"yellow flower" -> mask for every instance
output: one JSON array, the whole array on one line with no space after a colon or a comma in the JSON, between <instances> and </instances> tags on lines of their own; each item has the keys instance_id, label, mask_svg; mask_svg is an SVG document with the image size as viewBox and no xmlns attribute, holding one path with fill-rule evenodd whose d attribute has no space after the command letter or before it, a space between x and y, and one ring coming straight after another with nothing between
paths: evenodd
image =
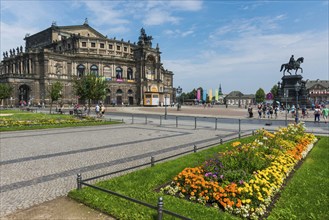
<instances>
[{"instance_id":1,"label":"yellow flower","mask_svg":"<svg viewBox=\"0 0 329 220\"><path fill-rule=\"evenodd\" d=\"M237 147L237 146L241 145L241 142L236 141L238 142L233 142L232 145L233 147Z\"/></svg>"}]
</instances>

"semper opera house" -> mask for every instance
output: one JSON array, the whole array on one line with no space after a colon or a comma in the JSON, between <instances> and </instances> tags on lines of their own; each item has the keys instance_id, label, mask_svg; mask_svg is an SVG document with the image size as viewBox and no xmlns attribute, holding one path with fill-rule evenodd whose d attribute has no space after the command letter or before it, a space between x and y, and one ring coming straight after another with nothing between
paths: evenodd
<instances>
[{"instance_id":1,"label":"semper opera house","mask_svg":"<svg viewBox=\"0 0 329 220\"><path fill-rule=\"evenodd\" d=\"M54 22L51 27L33 35L27 34L24 39L26 44L24 50L22 46L3 53L3 59L0 65L0 82L10 84L13 88L12 97L4 102L16 105L24 101L32 105L50 103L48 89L54 82L59 81L63 86L61 102L69 105L77 103L84 104L85 102L74 95L73 86L73 81L87 73L95 74L107 81L107 94L103 102L107 105L135 105L154 106L163 105L164 101L169 104L173 98L173 73L162 66L159 46L152 48L152 37L145 34L145 29L141 29L137 44L120 40L108 38L89 26L87 21L82 25L58 26Z\"/></svg>"}]
</instances>

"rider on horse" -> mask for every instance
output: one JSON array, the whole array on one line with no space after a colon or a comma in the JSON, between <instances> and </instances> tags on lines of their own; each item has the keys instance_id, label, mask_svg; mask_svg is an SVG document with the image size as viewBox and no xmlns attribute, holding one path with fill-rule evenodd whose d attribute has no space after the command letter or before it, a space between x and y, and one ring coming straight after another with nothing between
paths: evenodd
<instances>
[{"instance_id":1,"label":"rider on horse","mask_svg":"<svg viewBox=\"0 0 329 220\"><path fill-rule=\"evenodd\" d=\"M289 61L289 64L293 69L294 67L295 62L294 55L292 55Z\"/></svg>"}]
</instances>

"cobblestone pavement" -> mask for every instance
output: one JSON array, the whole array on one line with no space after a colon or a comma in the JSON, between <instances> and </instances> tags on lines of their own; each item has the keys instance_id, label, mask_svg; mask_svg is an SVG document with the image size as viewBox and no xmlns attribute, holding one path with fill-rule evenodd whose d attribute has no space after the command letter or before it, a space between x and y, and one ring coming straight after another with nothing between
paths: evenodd
<instances>
[{"instance_id":1,"label":"cobblestone pavement","mask_svg":"<svg viewBox=\"0 0 329 220\"><path fill-rule=\"evenodd\" d=\"M149 162L152 155L158 159L184 151L188 148L192 149L194 144L201 146L207 144L218 142L221 137L225 137L234 133L234 131L196 130L177 128L170 128L148 125L127 125L71 128L27 131L7 132L1 133L1 160L0 164L1 192L1 206L0 217L10 214L20 209L24 209L65 195L72 189L76 187L76 174L81 173L86 178Z\"/></svg>"},{"instance_id":2,"label":"cobblestone pavement","mask_svg":"<svg viewBox=\"0 0 329 220\"><path fill-rule=\"evenodd\" d=\"M214 130L214 122L204 121L198 122L198 128L194 129L194 121L184 121L184 125L175 126L175 117L171 117L178 112L175 108L167 108L169 120L162 120L161 127L157 118L135 119L134 124L129 115L124 118L125 124L108 126L69 128L27 131L7 132L1 132L0 165L0 218L20 210L41 204L66 195L72 189L76 187L76 173L82 173L83 178L95 176L148 162L153 155L156 160L193 148L193 145L202 146L218 143L220 138L227 139L238 135L239 126L229 121L219 121L218 128ZM231 118L247 117L244 109L196 109L183 107L184 109L178 113L184 115L213 116L219 111L222 117ZM130 113L148 113L163 114L164 108L126 108L109 108L106 117L114 117L111 113L117 112ZM244 124L241 133L249 133L253 130L264 125ZM327 131L327 126L320 128Z\"/></svg>"}]
</instances>

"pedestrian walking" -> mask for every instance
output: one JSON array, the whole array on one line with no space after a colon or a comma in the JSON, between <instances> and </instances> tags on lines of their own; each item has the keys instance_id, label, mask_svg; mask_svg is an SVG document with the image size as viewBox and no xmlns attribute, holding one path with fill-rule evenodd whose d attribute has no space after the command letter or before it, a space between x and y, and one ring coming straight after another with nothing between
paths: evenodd
<instances>
[{"instance_id":1,"label":"pedestrian walking","mask_svg":"<svg viewBox=\"0 0 329 220\"><path fill-rule=\"evenodd\" d=\"M326 124L328 121L329 110L327 106L324 106L323 110L322 111L323 118Z\"/></svg>"},{"instance_id":2,"label":"pedestrian walking","mask_svg":"<svg viewBox=\"0 0 329 220\"><path fill-rule=\"evenodd\" d=\"M317 106L319 105L315 106L314 113L314 122L320 122L320 117L321 111L319 106Z\"/></svg>"},{"instance_id":3,"label":"pedestrian walking","mask_svg":"<svg viewBox=\"0 0 329 220\"><path fill-rule=\"evenodd\" d=\"M100 106L97 104L96 103L95 109L96 117L99 117L100 116L99 112L100 114Z\"/></svg>"},{"instance_id":4,"label":"pedestrian walking","mask_svg":"<svg viewBox=\"0 0 329 220\"><path fill-rule=\"evenodd\" d=\"M251 105L250 104L248 108L249 118L253 118L253 111L251 110L253 110Z\"/></svg>"},{"instance_id":5,"label":"pedestrian walking","mask_svg":"<svg viewBox=\"0 0 329 220\"><path fill-rule=\"evenodd\" d=\"M101 113L100 117L104 117L105 111L106 109L104 105L102 103L101 108L101 110L100 108Z\"/></svg>"},{"instance_id":6,"label":"pedestrian walking","mask_svg":"<svg viewBox=\"0 0 329 220\"><path fill-rule=\"evenodd\" d=\"M261 119L262 117L262 109L258 109L258 118Z\"/></svg>"}]
</instances>

